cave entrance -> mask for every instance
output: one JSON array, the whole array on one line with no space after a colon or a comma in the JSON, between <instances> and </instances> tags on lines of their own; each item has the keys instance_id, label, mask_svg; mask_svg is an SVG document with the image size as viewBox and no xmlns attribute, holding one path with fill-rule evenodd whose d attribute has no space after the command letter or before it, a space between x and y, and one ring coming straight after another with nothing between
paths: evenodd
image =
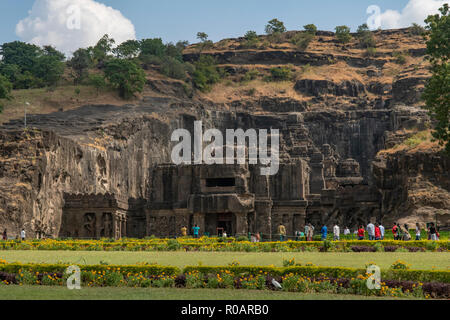
<instances>
[{"instance_id":1,"label":"cave entrance","mask_svg":"<svg viewBox=\"0 0 450 320\"><path fill-rule=\"evenodd\" d=\"M234 218L234 214L230 213L224 213L220 214L217 214L217 231L219 236L222 236L223 231L226 231L227 235L230 236L234 234L233 222Z\"/></svg>"}]
</instances>

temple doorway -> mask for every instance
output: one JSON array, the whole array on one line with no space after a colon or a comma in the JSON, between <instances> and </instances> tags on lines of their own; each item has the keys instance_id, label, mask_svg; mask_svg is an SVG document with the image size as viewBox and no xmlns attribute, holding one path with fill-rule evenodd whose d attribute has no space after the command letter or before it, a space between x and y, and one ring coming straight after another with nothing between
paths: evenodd
<instances>
[{"instance_id":1,"label":"temple doorway","mask_svg":"<svg viewBox=\"0 0 450 320\"><path fill-rule=\"evenodd\" d=\"M218 233L219 237L221 235L223 231L226 231L227 235L230 236L234 235L233 220L233 216L235 216L231 213L223 213L217 215L217 225Z\"/></svg>"}]
</instances>

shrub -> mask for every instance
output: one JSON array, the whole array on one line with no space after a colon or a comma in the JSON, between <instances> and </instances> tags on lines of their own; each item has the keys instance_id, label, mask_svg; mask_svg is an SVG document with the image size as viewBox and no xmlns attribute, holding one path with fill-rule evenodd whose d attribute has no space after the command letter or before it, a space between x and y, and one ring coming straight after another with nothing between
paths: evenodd
<instances>
[{"instance_id":1,"label":"shrub","mask_svg":"<svg viewBox=\"0 0 450 320\"><path fill-rule=\"evenodd\" d=\"M292 79L292 73L290 69L286 67L277 67L270 69L270 71L271 75L269 79L272 81L288 81Z\"/></svg>"},{"instance_id":2,"label":"shrub","mask_svg":"<svg viewBox=\"0 0 450 320\"><path fill-rule=\"evenodd\" d=\"M376 56L376 52L377 52L376 48L370 47L369 46L366 50L365 55L369 57L373 57Z\"/></svg>"},{"instance_id":3,"label":"shrub","mask_svg":"<svg viewBox=\"0 0 450 320\"><path fill-rule=\"evenodd\" d=\"M259 71L255 69L254 69L247 71L243 78L242 79L243 82L249 82L256 79L259 75Z\"/></svg>"},{"instance_id":4,"label":"shrub","mask_svg":"<svg viewBox=\"0 0 450 320\"><path fill-rule=\"evenodd\" d=\"M395 58L395 62L402 65L406 64L406 56L405 54L401 52L396 51L394 52L393 53L393 57Z\"/></svg>"},{"instance_id":5,"label":"shrub","mask_svg":"<svg viewBox=\"0 0 450 320\"><path fill-rule=\"evenodd\" d=\"M303 27L306 32L315 36L317 31L317 27L313 24L308 24Z\"/></svg>"},{"instance_id":6,"label":"shrub","mask_svg":"<svg viewBox=\"0 0 450 320\"><path fill-rule=\"evenodd\" d=\"M254 31L248 31L244 36L245 41L244 42L242 46L245 48L257 48L259 41L259 39L257 33Z\"/></svg>"},{"instance_id":7,"label":"shrub","mask_svg":"<svg viewBox=\"0 0 450 320\"><path fill-rule=\"evenodd\" d=\"M181 247L180 243L177 240L173 239L169 239L167 242L167 247L169 251L176 251L180 249Z\"/></svg>"},{"instance_id":8,"label":"shrub","mask_svg":"<svg viewBox=\"0 0 450 320\"><path fill-rule=\"evenodd\" d=\"M164 58L161 64L161 69L160 69L162 74L175 79L185 80L187 76L187 71L184 64L178 60L172 57L167 57L165 58Z\"/></svg>"},{"instance_id":9,"label":"shrub","mask_svg":"<svg viewBox=\"0 0 450 320\"><path fill-rule=\"evenodd\" d=\"M382 244L377 242L374 246L373 246L376 252L384 252L385 250L385 249Z\"/></svg>"},{"instance_id":10,"label":"shrub","mask_svg":"<svg viewBox=\"0 0 450 320\"><path fill-rule=\"evenodd\" d=\"M344 44L345 44L351 41L352 37L350 33L350 28L344 25L342 26L338 26L335 28L336 34L338 41Z\"/></svg>"},{"instance_id":11,"label":"shrub","mask_svg":"<svg viewBox=\"0 0 450 320\"><path fill-rule=\"evenodd\" d=\"M364 25L359 26L357 32L357 36L359 40L361 48L373 48L376 46L376 42L372 32L368 28L367 24L362 24Z\"/></svg>"},{"instance_id":12,"label":"shrub","mask_svg":"<svg viewBox=\"0 0 450 320\"><path fill-rule=\"evenodd\" d=\"M295 35L291 41L292 45L293 44L299 49L303 51L307 49L309 45L314 38L314 34L306 32L304 33L299 33Z\"/></svg>"},{"instance_id":13,"label":"shrub","mask_svg":"<svg viewBox=\"0 0 450 320\"><path fill-rule=\"evenodd\" d=\"M398 260L392 264L390 268L390 269L397 270L408 270L409 268L409 266L404 262L400 260Z\"/></svg>"},{"instance_id":14,"label":"shrub","mask_svg":"<svg viewBox=\"0 0 450 320\"><path fill-rule=\"evenodd\" d=\"M209 56L202 56L195 64L195 70L193 76L193 82L195 87L201 91L206 92L211 90L212 86L216 83L220 81L220 75L217 69L215 62L213 58Z\"/></svg>"},{"instance_id":15,"label":"shrub","mask_svg":"<svg viewBox=\"0 0 450 320\"><path fill-rule=\"evenodd\" d=\"M431 242L427 242L426 245L425 244L427 250L432 251L436 251L439 246L439 244L437 242L433 241Z\"/></svg>"},{"instance_id":16,"label":"shrub","mask_svg":"<svg viewBox=\"0 0 450 320\"><path fill-rule=\"evenodd\" d=\"M411 27L410 28L410 33L413 35L417 35L422 36L424 35L426 31L423 27L416 23L413 23Z\"/></svg>"}]
</instances>

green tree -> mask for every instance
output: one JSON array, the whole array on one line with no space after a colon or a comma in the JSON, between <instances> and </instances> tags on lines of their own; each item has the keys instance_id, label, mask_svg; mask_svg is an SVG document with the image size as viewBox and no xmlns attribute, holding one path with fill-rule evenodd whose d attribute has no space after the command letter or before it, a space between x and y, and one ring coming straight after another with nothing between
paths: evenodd
<instances>
[{"instance_id":1,"label":"green tree","mask_svg":"<svg viewBox=\"0 0 450 320\"><path fill-rule=\"evenodd\" d=\"M358 27L357 32L357 36L359 41L362 48L375 48L376 46L376 42L372 32L370 30L367 24L363 24Z\"/></svg>"},{"instance_id":2,"label":"green tree","mask_svg":"<svg viewBox=\"0 0 450 320\"><path fill-rule=\"evenodd\" d=\"M103 75L99 74L90 74L88 80L88 84L96 88L97 94L98 97L99 93L100 90L105 88L106 87L106 83L105 78Z\"/></svg>"},{"instance_id":3,"label":"green tree","mask_svg":"<svg viewBox=\"0 0 450 320\"><path fill-rule=\"evenodd\" d=\"M211 90L212 86L216 83L220 81L220 75L217 69L216 64L214 60L211 56L202 56L195 64L195 70L193 74L193 82L195 87L201 91L206 92Z\"/></svg>"},{"instance_id":4,"label":"green tree","mask_svg":"<svg viewBox=\"0 0 450 320\"><path fill-rule=\"evenodd\" d=\"M183 50L181 46L174 45L173 43L169 43L167 44L166 45L166 56L174 59L181 63L182 61L183 63L183 56L182 54Z\"/></svg>"},{"instance_id":5,"label":"green tree","mask_svg":"<svg viewBox=\"0 0 450 320\"><path fill-rule=\"evenodd\" d=\"M205 42L208 41L208 37L210 37L204 32L198 32L197 35L197 40L198 38L201 42Z\"/></svg>"},{"instance_id":6,"label":"green tree","mask_svg":"<svg viewBox=\"0 0 450 320\"><path fill-rule=\"evenodd\" d=\"M345 44L351 41L352 37L350 33L350 28L344 25L340 26L338 26L335 28L336 34L338 41L344 44Z\"/></svg>"},{"instance_id":7,"label":"green tree","mask_svg":"<svg viewBox=\"0 0 450 320\"><path fill-rule=\"evenodd\" d=\"M141 46L139 41L135 40L129 40L122 43L115 48L113 50L114 55L115 54L117 58L124 58L129 59L137 57L139 55Z\"/></svg>"},{"instance_id":8,"label":"green tree","mask_svg":"<svg viewBox=\"0 0 450 320\"><path fill-rule=\"evenodd\" d=\"M90 50L81 48L73 53L72 59L68 61L68 66L72 68L75 73L74 76L74 83L77 84L81 83L86 76L89 68L92 64L92 56Z\"/></svg>"},{"instance_id":9,"label":"green tree","mask_svg":"<svg viewBox=\"0 0 450 320\"><path fill-rule=\"evenodd\" d=\"M213 46L213 42L210 40L208 40L208 36L209 37L206 33L202 32L198 32L197 35L197 39L199 39L201 41L200 50L201 51L207 48L211 48Z\"/></svg>"},{"instance_id":10,"label":"green tree","mask_svg":"<svg viewBox=\"0 0 450 320\"><path fill-rule=\"evenodd\" d=\"M11 99L11 95L10 94L12 89L12 85L10 81L4 76L0 74L0 99ZM0 114L3 110L3 106L0 102Z\"/></svg>"},{"instance_id":11,"label":"green tree","mask_svg":"<svg viewBox=\"0 0 450 320\"><path fill-rule=\"evenodd\" d=\"M278 20L279 19L273 19L269 21L265 28L265 30L266 34L271 35L276 34L280 34L286 32L286 29L283 22Z\"/></svg>"},{"instance_id":12,"label":"green tree","mask_svg":"<svg viewBox=\"0 0 450 320\"><path fill-rule=\"evenodd\" d=\"M164 56L166 51L166 47L160 38L156 38L152 39L145 39L141 40L141 53L140 57L147 56L153 56L162 57Z\"/></svg>"},{"instance_id":13,"label":"green tree","mask_svg":"<svg viewBox=\"0 0 450 320\"><path fill-rule=\"evenodd\" d=\"M44 45L43 50L44 55L52 57L60 61L64 61L66 58L64 54L55 48L51 46L45 46Z\"/></svg>"},{"instance_id":14,"label":"green tree","mask_svg":"<svg viewBox=\"0 0 450 320\"><path fill-rule=\"evenodd\" d=\"M257 33L254 31L247 31L244 37L245 40L242 46L245 48L254 48L258 46L259 40Z\"/></svg>"},{"instance_id":15,"label":"green tree","mask_svg":"<svg viewBox=\"0 0 450 320\"><path fill-rule=\"evenodd\" d=\"M96 63L100 64L104 64L112 52L113 45L115 44L115 40L109 37L109 35L105 34L97 43L92 49L93 58Z\"/></svg>"},{"instance_id":16,"label":"green tree","mask_svg":"<svg viewBox=\"0 0 450 320\"><path fill-rule=\"evenodd\" d=\"M433 135L439 141L441 145L445 145L446 151L450 156L450 65L449 61L450 57L450 28L449 5L445 4L439 10L441 14L431 15L425 20L427 33L427 52L431 67L432 76L427 83L424 91L423 98L429 111L431 118L435 121L435 125Z\"/></svg>"},{"instance_id":17,"label":"green tree","mask_svg":"<svg viewBox=\"0 0 450 320\"><path fill-rule=\"evenodd\" d=\"M44 54L36 59L35 65L33 67L33 72L34 76L41 79L45 85L50 86L55 86L62 76L64 72L65 66L64 62L65 56L63 54L52 47L46 46L43 51Z\"/></svg>"},{"instance_id":18,"label":"green tree","mask_svg":"<svg viewBox=\"0 0 450 320\"><path fill-rule=\"evenodd\" d=\"M21 72L20 68L18 65L12 64L6 64L2 63L1 65L0 63L0 74L1 74L8 78L8 80L12 83L14 88L17 89L15 86L15 83L18 77L20 76Z\"/></svg>"},{"instance_id":19,"label":"green tree","mask_svg":"<svg viewBox=\"0 0 450 320\"><path fill-rule=\"evenodd\" d=\"M313 24L308 24L303 27L306 32L311 34L315 36L317 32L317 27Z\"/></svg>"},{"instance_id":20,"label":"green tree","mask_svg":"<svg viewBox=\"0 0 450 320\"><path fill-rule=\"evenodd\" d=\"M38 57L42 55L42 50L38 46L18 41L3 44L0 49L0 54L2 57L2 62L7 65L10 64L19 66L21 72L28 71L32 71L34 65Z\"/></svg>"},{"instance_id":21,"label":"green tree","mask_svg":"<svg viewBox=\"0 0 450 320\"><path fill-rule=\"evenodd\" d=\"M138 92L142 92L145 82L145 74L142 68L130 60L125 60L114 58L106 62L105 69L105 77L113 88L118 90L120 97L126 99L130 99L134 94Z\"/></svg>"}]
</instances>

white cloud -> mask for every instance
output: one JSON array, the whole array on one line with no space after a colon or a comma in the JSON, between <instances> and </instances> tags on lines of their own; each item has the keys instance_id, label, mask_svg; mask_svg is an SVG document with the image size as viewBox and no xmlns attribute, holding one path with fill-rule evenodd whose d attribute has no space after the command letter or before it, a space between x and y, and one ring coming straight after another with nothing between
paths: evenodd
<instances>
[{"instance_id":1,"label":"white cloud","mask_svg":"<svg viewBox=\"0 0 450 320\"><path fill-rule=\"evenodd\" d=\"M392 29L399 28L408 27L415 23L422 25L425 25L424 21L429 15L438 13L438 9L444 4L449 2L448 0L444 1L440 0L410 0L406 6L401 12L394 10L388 10L381 14L381 27L384 29Z\"/></svg>"},{"instance_id":2,"label":"white cloud","mask_svg":"<svg viewBox=\"0 0 450 320\"><path fill-rule=\"evenodd\" d=\"M136 39L135 28L131 21L124 17L120 11L107 6L93 0L36 0L31 10L28 17L20 21L16 27L16 34L23 40L40 46L47 45L55 46L59 50L64 52L69 55L79 48L95 45L98 40L106 33L115 40L117 44L130 39Z\"/></svg>"}]
</instances>

